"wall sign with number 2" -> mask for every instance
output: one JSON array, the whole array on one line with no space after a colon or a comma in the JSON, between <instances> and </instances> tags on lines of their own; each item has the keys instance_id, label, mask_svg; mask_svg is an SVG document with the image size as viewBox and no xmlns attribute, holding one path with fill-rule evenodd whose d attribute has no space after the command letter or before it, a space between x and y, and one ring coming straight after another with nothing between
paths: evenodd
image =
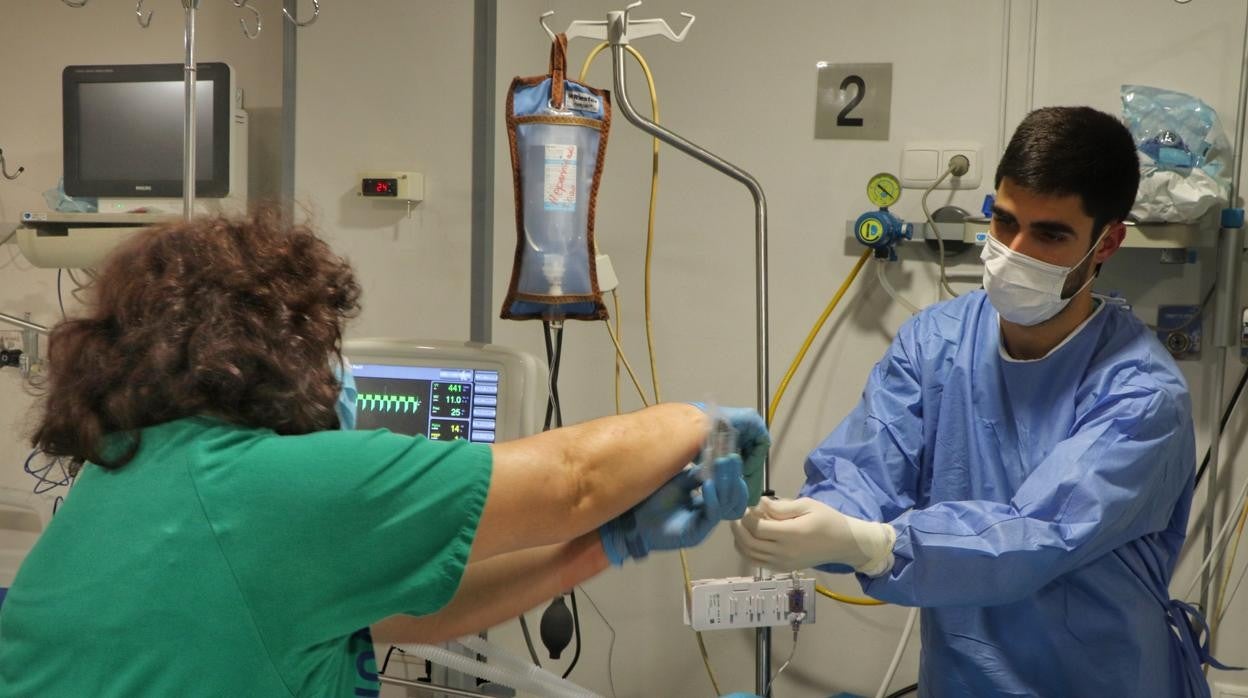
<instances>
[{"instance_id":1,"label":"wall sign with number 2","mask_svg":"<svg viewBox=\"0 0 1248 698\"><path fill-rule=\"evenodd\" d=\"M833 64L821 62L817 64L818 73L816 103L815 138L824 139L889 140L892 73L892 63Z\"/></svg>"}]
</instances>

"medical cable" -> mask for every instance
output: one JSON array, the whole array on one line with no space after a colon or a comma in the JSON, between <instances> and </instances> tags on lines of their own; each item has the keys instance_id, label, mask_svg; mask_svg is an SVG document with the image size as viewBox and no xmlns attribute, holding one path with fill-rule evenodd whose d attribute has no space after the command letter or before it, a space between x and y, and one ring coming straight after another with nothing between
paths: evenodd
<instances>
[{"instance_id":1,"label":"medical cable","mask_svg":"<svg viewBox=\"0 0 1248 698\"><path fill-rule=\"evenodd\" d=\"M652 266L655 237L654 233L659 171L659 156L660 140L652 137L652 161L650 190L648 210L647 237L644 266L644 317L653 391L656 403L661 401L656 356L654 345L651 306ZM629 44L624 48L636 59L642 70L645 77L651 102L652 121L659 124L659 108L656 87L652 72L641 53ZM584 81L593 62L608 46L608 42L601 42L587 56L578 77L579 82ZM618 384L618 360L616 366L617 386ZM619 306L617 297L617 324Z\"/></svg>"},{"instance_id":2,"label":"medical cable","mask_svg":"<svg viewBox=\"0 0 1248 698\"><path fill-rule=\"evenodd\" d=\"M821 595L843 604L859 606L878 606L887 605L887 603L879 600L867 597L857 597L840 594L820 584L816 584L815 589Z\"/></svg>"},{"instance_id":3,"label":"medical cable","mask_svg":"<svg viewBox=\"0 0 1248 698\"><path fill-rule=\"evenodd\" d=\"M614 377L613 381L614 389L614 396L615 414L622 414L621 401L621 387L620 383L621 369L621 365L618 354L614 362ZM613 317L615 324L615 337L618 339L622 334L621 307L617 291L614 289L610 291L612 299L614 312ZM607 320L609 326L611 319Z\"/></svg>"},{"instance_id":4,"label":"medical cable","mask_svg":"<svg viewBox=\"0 0 1248 698\"><path fill-rule=\"evenodd\" d=\"M881 684L875 695L875 698L885 698L887 691L899 668L901 659L907 646L918 616L919 608L915 607L910 610L897 647Z\"/></svg>"},{"instance_id":5,"label":"medical cable","mask_svg":"<svg viewBox=\"0 0 1248 698\"><path fill-rule=\"evenodd\" d=\"M1146 327L1153 331L1170 333L1182 331L1186 329L1202 317L1216 289L1216 284L1213 284L1205 295L1197 311L1177 326L1170 328L1164 328L1146 323L1144 323Z\"/></svg>"},{"instance_id":6,"label":"medical cable","mask_svg":"<svg viewBox=\"0 0 1248 698\"><path fill-rule=\"evenodd\" d=\"M1248 507L1245 507L1237 525L1236 541L1231 553L1231 564L1223 573L1223 584L1219 588L1217 606L1211 624L1211 632L1216 628L1218 623L1222 621L1223 612L1221 611L1223 600L1226 596L1226 587L1231 577L1231 569L1234 565L1234 559L1243 535L1243 528L1244 514L1248 514ZM1239 404L1239 398L1243 395L1244 385L1248 385L1248 367L1239 376L1239 381L1226 408L1222 413L1220 433L1226 431L1227 425ZM1209 465L1209 460L1213 452L1212 447L1207 447L1201 465L1197 470L1195 487L1199 487ZM1234 520L1233 514L1226 519L1228 523Z\"/></svg>"},{"instance_id":7,"label":"medical cable","mask_svg":"<svg viewBox=\"0 0 1248 698\"><path fill-rule=\"evenodd\" d=\"M829 316L839 303L865 264L874 252L870 249L866 249L861 255L810 331L790 365L788 370L778 385L768 410L767 420L768 424L774 424L775 416L780 402L796 372Z\"/></svg>"},{"instance_id":8,"label":"medical cable","mask_svg":"<svg viewBox=\"0 0 1248 698\"><path fill-rule=\"evenodd\" d=\"M773 425L780 402L790 383L829 316L837 306L872 254L872 250L868 249L864 251L851 271L846 277L808 334L785 375L779 383L768 410L768 423ZM838 594L820 584L816 584L816 591L826 597L842 603L864 606L886 605L884 602L866 597L855 597Z\"/></svg>"},{"instance_id":9,"label":"medical cable","mask_svg":"<svg viewBox=\"0 0 1248 698\"><path fill-rule=\"evenodd\" d=\"M575 588L568 592L571 602L574 631L574 635L576 646L573 657L569 665L563 673L562 678L566 679L578 664L581 653L582 645L579 618Z\"/></svg>"},{"instance_id":10,"label":"medical cable","mask_svg":"<svg viewBox=\"0 0 1248 698\"><path fill-rule=\"evenodd\" d=\"M786 618L792 630L793 638L790 652L784 663L766 683L763 695L770 698L772 688L779 677L791 664L795 655L799 639L799 632L808 615L808 603L813 603L813 599L807 599L801 584L801 576L794 572L790 577L791 587L786 593L787 609Z\"/></svg>"},{"instance_id":11,"label":"medical cable","mask_svg":"<svg viewBox=\"0 0 1248 698\"><path fill-rule=\"evenodd\" d=\"M650 311L650 284L654 255L654 212L659 183L659 138L655 137L651 141L650 172L650 202L648 220L646 225L644 286L645 304L645 340L650 360L650 380L654 390L654 402L660 402L663 398L659 386L659 374L655 359L653 316ZM654 84L654 76L644 58L633 46L625 45L624 49L637 61L645 75L645 83L650 92L650 104L651 120L657 125L659 121L659 96ZM619 373L619 362L623 361L642 403L646 405L645 392L624 355L624 347L620 345L619 339L608 320L605 324L614 344L617 358L617 386ZM698 640L698 649L706 669L706 675L715 691L716 697L721 694L714 670L710 665L710 655L706 650L706 643L699 631L693 634ZM584 81L585 77L595 58L608 47L608 42L604 41L589 52L580 71L580 81ZM693 590L693 578L689 572L689 560L682 548L680 553L680 568L684 575L686 598Z\"/></svg>"},{"instance_id":12,"label":"medical cable","mask_svg":"<svg viewBox=\"0 0 1248 698\"><path fill-rule=\"evenodd\" d=\"M34 494L42 494L52 491L59 487L70 487L74 478L66 468L61 458L57 457L49 457L41 467L32 467L32 462L39 456L45 453L37 448L30 452L23 465L23 470L37 480L33 490ZM59 476L53 476L54 470L59 471Z\"/></svg>"},{"instance_id":13,"label":"medical cable","mask_svg":"<svg viewBox=\"0 0 1248 698\"><path fill-rule=\"evenodd\" d=\"M1216 628L1225 614L1226 590L1228 586L1237 555L1237 551L1244 532L1245 524L1248 519L1248 503L1241 508L1237 526L1237 530L1219 591L1215 614L1211 620L1211 633L1216 632Z\"/></svg>"},{"instance_id":14,"label":"medical cable","mask_svg":"<svg viewBox=\"0 0 1248 698\"><path fill-rule=\"evenodd\" d=\"M531 659L535 665L540 667L541 663L535 648L532 638L531 632L524 613L520 613L519 622L526 645Z\"/></svg>"},{"instance_id":15,"label":"medical cable","mask_svg":"<svg viewBox=\"0 0 1248 698\"><path fill-rule=\"evenodd\" d=\"M615 346L617 359L623 363L637 391L643 405L648 407L651 403L644 390L624 352L619 340L611 326L610 321L604 321L604 324Z\"/></svg>"},{"instance_id":16,"label":"medical cable","mask_svg":"<svg viewBox=\"0 0 1248 698\"><path fill-rule=\"evenodd\" d=\"M1234 410L1237 406L1246 384L1248 384L1248 368L1241 375L1239 381L1230 401L1224 411L1221 417L1221 423L1222 431L1224 431ZM1211 456L1211 449L1207 448L1206 453L1198 470L1195 477L1195 485L1198 487L1206 472Z\"/></svg>"},{"instance_id":17,"label":"medical cable","mask_svg":"<svg viewBox=\"0 0 1248 698\"><path fill-rule=\"evenodd\" d=\"M543 326L548 366L550 370L548 385L548 399L543 431L549 430L552 426L552 419L555 427L562 427L561 407L558 390L558 378L562 353L563 327L561 322L544 321ZM555 337L552 342L552 331Z\"/></svg>"},{"instance_id":18,"label":"medical cable","mask_svg":"<svg viewBox=\"0 0 1248 698\"><path fill-rule=\"evenodd\" d=\"M80 304L86 305L86 302L80 294L91 287L97 279L89 269L84 271L92 278L85 284L79 281L72 268L65 268L64 270L68 275L75 287L70 293L73 298Z\"/></svg>"},{"instance_id":19,"label":"medical cable","mask_svg":"<svg viewBox=\"0 0 1248 698\"><path fill-rule=\"evenodd\" d=\"M562 410L558 389L558 379L561 366L563 347L563 326L561 322L543 322L544 335L550 372L548 403L544 430L550 430L553 416L555 429L563 426ZM566 678L578 664L582 647L578 608L575 594L574 590L570 593L574 638L576 645L573 658L561 678ZM526 633L526 643L532 644L531 636ZM522 632L528 630L526 621L522 627Z\"/></svg>"},{"instance_id":20,"label":"medical cable","mask_svg":"<svg viewBox=\"0 0 1248 698\"><path fill-rule=\"evenodd\" d=\"M57 278L57 296L58 304L63 320L67 319L67 318L63 302L62 285L62 275L63 269L58 269Z\"/></svg>"},{"instance_id":21,"label":"medical cable","mask_svg":"<svg viewBox=\"0 0 1248 698\"><path fill-rule=\"evenodd\" d=\"M607 670L609 686L613 698L617 695L617 693L614 682L613 669L613 656L617 635L616 631L605 615L598 606L595 601L585 588L582 586L580 590L595 612L606 626L610 634L607 662Z\"/></svg>"},{"instance_id":22,"label":"medical cable","mask_svg":"<svg viewBox=\"0 0 1248 698\"><path fill-rule=\"evenodd\" d=\"M650 404L644 391L624 353L623 349L618 340L609 322L603 322L615 345L617 356L625 365L644 406L649 406ZM701 631L695 631L695 636L701 656L709 679L717 696L722 694L709 659L709 655ZM687 604L691 602L692 584L692 579L685 550L681 549L678 553L681 565L684 582L684 591Z\"/></svg>"},{"instance_id":23,"label":"medical cable","mask_svg":"<svg viewBox=\"0 0 1248 698\"><path fill-rule=\"evenodd\" d=\"M649 206L644 278L645 325L655 403L662 400L653 336L651 279L654 242L654 225L659 167L659 138L652 138L652 173ZM651 99L653 123L659 124L659 108L653 75L643 56L631 44L622 47L637 60L645 76ZM694 633L708 676L718 696L721 692L709 661L709 656L701 632ZM618 337L607 323L608 329L617 350L617 359L624 363L645 405L645 397L635 374L629 366ZM606 41L594 48L587 57L580 74L582 82L592 62L609 45ZM682 550L678 552L681 559L687 599L691 592L691 578L686 553ZM618 386L618 360L616 373Z\"/></svg>"},{"instance_id":24,"label":"medical cable","mask_svg":"<svg viewBox=\"0 0 1248 698\"><path fill-rule=\"evenodd\" d=\"M401 654L407 654L401 649L395 645L391 645L384 658L379 673L384 675L386 673L392 654L397 651Z\"/></svg>"},{"instance_id":25,"label":"medical cable","mask_svg":"<svg viewBox=\"0 0 1248 698\"><path fill-rule=\"evenodd\" d=\"M913 314L917 314L920 310L917 306L902 296L895 288L888 279L885 273L885 268L888 263L886 259L877 258L875 262L877 280L884 289L893 300L903 306Z\"/></svg>"},{"instance_id":26,"label":"medical cable","mask_svg":"<svg viewBox=\"0 0 1248 698\"><path fill-rule=\"evenodd\" d=\"M955 299L959 295L950 287L947 277L945 248L942 235L933 218L927 204L928 197L948 176L960 169L958 176L966 173L969 163L965 167L960 163L954 164L959 157L966 161L965 156L954 156L941 176L925 190L920 202L930 230L936 237L938 248L939 274L939 285Z\"/></svg>"},{"instance_id":27,"label":"medical cable","mask_svg":"<svg viewBox=\"0 0 1248 698\"><path fill-rule=\"evenodd\" d=\"M789 654L785 661L768 681L767 688L764 695L770 698L772 689L780 676L790 665L797 649L799 633L798 629L801 625L795 625L793 631L793 643Z\"/></svg>"},{"instance_id":28,"label":"medical cable","mask_svg":"<svg viewBox=\"0 0 1248 698\"><path fill-rule=\"evenodd\" d=\"M1227 537L1236 521L1233 517L1228 517L1214 540L1209 553L1204 559L1193 580L1182 596L1184 598L1189 598L1196 587L1200 584L1202 576L1221 552L1224 544L1228 541ZM1230 511L1237 511L1248 499L1248 480L1235 499L1235 504Z\"/></svg>"},{"instance_id":29,"label":"medical cable","mask_svg":"<svg viewBox=\"0 0 1248 698\"><path fill-rule=\"evenodd\" d=\"M915 683L889 694L885 698L900 698L911 693L917 692L918 684Z\"/></svg>"}]
</instances>

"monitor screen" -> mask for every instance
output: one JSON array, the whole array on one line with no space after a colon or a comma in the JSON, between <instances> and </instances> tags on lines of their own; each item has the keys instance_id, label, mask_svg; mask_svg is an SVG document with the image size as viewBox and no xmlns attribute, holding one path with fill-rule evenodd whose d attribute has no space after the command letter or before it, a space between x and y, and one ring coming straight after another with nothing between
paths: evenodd
<instances>
[{"instance_id":1,"label":"monitor screen","mask_svg":"<svg viewBox=\"0 0 1248 698\"><path fill-rule=\"evenodd\" d=\"M180 80L176 82L117 82L80 84L78 132L81 178L88 180L172 180L182 178L184 86ZM211 83L197 83L197 112L196 181L208 179L213 171L212 127L213 90Z\"/></svg>"},{"instance_id":2,"label":"monitor screen","mask_svg":"<svg viewBox=\"0 0 1248 698\"><path fill-rule=\"evenodd\" d=\"M66 193L72 196L105 197L178 197L182 196L185 89L182 64L151 65L68 66L63 73L63 136ZM221 198L229 193L229 145L232 104L229 67L223 63L198 63L196 89L196 195Z\"/></svg>"},{"instance_id":3,"label":"monitor screen","mask_svg":"<svg viewBox=\"0 0 1248 698\"><path fill-rule=\"evenodd\" d=\"M432 440L464 439L481 443L494 443L498 433L497 420L501 371L468 368L359 363L352 362L352 370L358 391L357 404L357 429L386 428L396 433L425 436Z\"/></svg>"}]
</instances>

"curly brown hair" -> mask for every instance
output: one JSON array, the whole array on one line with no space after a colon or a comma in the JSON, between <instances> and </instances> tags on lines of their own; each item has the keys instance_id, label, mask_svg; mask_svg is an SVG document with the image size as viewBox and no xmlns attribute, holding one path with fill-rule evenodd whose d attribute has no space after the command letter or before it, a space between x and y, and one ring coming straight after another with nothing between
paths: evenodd
<instances>
[{"instance_id":1,"label":"curly brown hair","mask_svg":"<svg viewBox=\"0 0 1248 698\"><path fill-rule=\"evenodd\" d=\"M75 472L85 460L113 470L127 464L139 448L139 429L189 416L207 415L248 427L268 428L280 434L299 434L337 427L335 403L341 385L330 360L340 355L344 321L358 312L360 289L349 264L305 226L285 224L278 210L264 207L243 218L203 218L157 226L137 234L112 254L93 287L85 316L62 321L52 331L48 346L48 380L33 444L47 454L71 459ZM115 446L109 435L122 435L124 446Z\"/></svg>"}]
</instances>

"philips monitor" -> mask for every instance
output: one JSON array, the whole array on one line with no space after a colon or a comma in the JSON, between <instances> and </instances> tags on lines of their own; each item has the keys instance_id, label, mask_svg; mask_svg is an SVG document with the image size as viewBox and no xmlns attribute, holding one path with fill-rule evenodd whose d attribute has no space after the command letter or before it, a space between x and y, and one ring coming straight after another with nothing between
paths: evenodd
<instances>
[{"instance_id":1,"label":"philips monitor","mask_svg":"<svg viewBox=\"0 0 1248 698\"><path fill-rule=\"evenodd\" d=\"M493 443L528 435L537 431L537 414L545 399L545 368L531 356L499 346L462 343L401 341L373 339L346 341L343 352L350 362L357 389L357 429L385 428L396 433L424 436L432 440L462 439L480 443Z\"/></svg>"},{"instance_id":2,"label":"philips monitor","mask_svg":"<svg viewBox=\"0 0 1248 698\"><path fill-rule=\"evenodd\" d=\"M146 64L142 65L78 65L66 67L62 73L64 186L69 196L107 198L181 199L183 192L184 119L185 107L184 68L182 64ZM215 198L246 196L246 113L236 110L231 70L225 62L197 63L196 100L196 197Z\"/></svg>"}]
</instances>

